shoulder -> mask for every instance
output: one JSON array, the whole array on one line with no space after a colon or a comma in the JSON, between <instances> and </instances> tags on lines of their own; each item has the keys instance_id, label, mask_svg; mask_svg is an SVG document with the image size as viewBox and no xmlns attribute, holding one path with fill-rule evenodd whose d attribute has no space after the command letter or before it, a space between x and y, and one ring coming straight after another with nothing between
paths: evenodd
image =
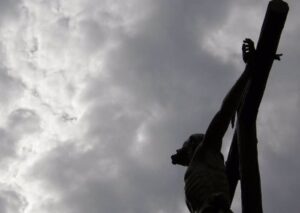
<instances>
[{"instance_id":1,"label":"shoulder","mask_svg":"<svg viewBox=\"0 0 300 213\"><path fill-rule=\"evenodd\" d=\"M219 151L205 147L201 147L198 149L200 149L197 156L194 156L194 157L191 162L190 166L205 165L210 167L213 166L213 167L218 166L216 167L223 166L224 164L224 159L223 154Z\"/></svg>"}]
</instances>

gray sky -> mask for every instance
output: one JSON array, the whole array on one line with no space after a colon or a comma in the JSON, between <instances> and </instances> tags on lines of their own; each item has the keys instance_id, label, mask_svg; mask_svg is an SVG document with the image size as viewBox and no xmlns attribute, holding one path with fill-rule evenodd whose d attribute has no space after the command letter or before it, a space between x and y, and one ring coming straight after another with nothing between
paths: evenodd
<instances>
[{"instance_id":1,"label":"gray sky","mask_svg":"<svg viewBox=\"0 0 300 213\"><path fill-rule=\"evenodd\" d=\"M257 41L268 1L256 0L251 1L241 0L187 0L97 0L48 1L40 0L0 0L0 7L0 151L0 213L7 213L188 213L184 203L183 184L184 169L171 165L170 156L190 134L205 131L214 114L220 106L222 99L245 67L241 59L241 45L244 38L249 37ZM299 48L300 24L299 20L300 2L289 0L290 11L278 51L284 54L282 61L274 63L260 111L258 123L259 153L265 212L296 212L300 207L298 199L300 172L299 156L300 95ZM226 156L232 133L230 128L224 139L224 155ZM240 212L240 200L238 192L232 208L236 212Z\"/></svg>"}]
</instances>

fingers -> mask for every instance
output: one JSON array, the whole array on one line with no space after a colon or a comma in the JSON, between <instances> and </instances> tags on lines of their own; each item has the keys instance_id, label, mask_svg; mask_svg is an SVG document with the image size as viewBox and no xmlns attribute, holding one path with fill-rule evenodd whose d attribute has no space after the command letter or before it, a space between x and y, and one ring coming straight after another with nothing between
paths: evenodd
<instances>
[{"instance_id":1,"label":"fingers","mask_svg":"<svg viewBox=\"0 0 300 213\"><path fill-rule=\"evenodd\" d=\"M245 38L243 42L251 44L255 45L254 44L254 42L249 38Z\"/></svg>"},{"instance_id":2,"label":"fingers","mask_svg":"<svg viewBox=\"0 0 300 213\"><path fill-rule=\"evenodd\" d=\"M254 46L254 42L249 38L245 38L247 39L244 39L243 43L244 41L244 43L249 45L250 46Z\"/></svg>"},{"instance_id":3,"label":"fingers","mask_svg":"<svg viewBox=\"0 0 300 213\"><path fill-rule=\"evenodd\" d=\"M243 43L242 48L243 52L250 52L255 49L254 47L254 43L251 39L247 38L243 41Z\"/></svg>"},{"instance_id":4,"label":"fingers","mask_svg":"<svg viewBox=\"0 0 300 213\"><path fill-rule=\"evenodd\" d=\"M243 55L243 59L245 63L247 63L249 59L253 54L255 50L254 43L250 38L245 38L243 41L242 49Z\"/></svg>"}]
</instances>

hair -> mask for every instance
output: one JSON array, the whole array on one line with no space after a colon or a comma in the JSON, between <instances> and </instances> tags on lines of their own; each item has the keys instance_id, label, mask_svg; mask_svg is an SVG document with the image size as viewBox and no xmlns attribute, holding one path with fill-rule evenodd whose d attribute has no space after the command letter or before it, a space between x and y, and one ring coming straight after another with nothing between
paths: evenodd
<instances>
[{"instance_id":1,"label":"hair","mask_svg":"<svg viewBox=\"0 0 300 213\"><path fill-rule=\"evenodd\" d=\"M198 134L193 134L189 137L188 142L187 140L189 146L191 146L195 149L196 149L198 145L202 142L205 136L205 135L201 133L196 133Z\"/></svg>"}]
</instances>

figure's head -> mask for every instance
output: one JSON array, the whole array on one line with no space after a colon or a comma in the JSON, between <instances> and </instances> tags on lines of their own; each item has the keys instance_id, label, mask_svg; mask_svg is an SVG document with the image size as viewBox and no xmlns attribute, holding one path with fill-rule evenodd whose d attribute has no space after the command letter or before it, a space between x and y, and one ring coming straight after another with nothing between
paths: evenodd
<instances>
[{"instance_id":1,"label":"figure's head","mask_svg":"<svg viewBox=\"0 0 300 213\"><path fill-rule=\"evenodd\" d=\"M193 156L194 152L198 146L199 145L200 145L204 138L204 134L192 134L186 142L184 142L182 148L176 150L176 154L175 154L171 156L172 162L172 164L176 164L184 166L188 166Z\"/></svg>"}]
</instances>

